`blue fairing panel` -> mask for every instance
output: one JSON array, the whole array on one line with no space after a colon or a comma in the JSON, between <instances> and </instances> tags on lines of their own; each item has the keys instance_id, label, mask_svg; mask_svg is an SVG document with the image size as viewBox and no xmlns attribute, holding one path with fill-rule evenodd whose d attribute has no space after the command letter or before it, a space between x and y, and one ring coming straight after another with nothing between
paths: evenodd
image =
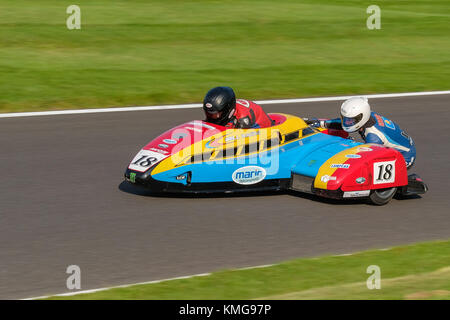
<instances>
[{"instance_id":1,"label":"blue fairing panel","mask_svg":"<svg viewBox=\"0 0 450 320\"><path fill-rule=\"evenodd\" d=\"M233 172L240 168L247 166L257 166L265 169L266 175L266 179L275 179L290 178L290 172L289 167L281 166L281 164L284 160L282 152L279 152L279 147L272 152L264 152L254 156L240 157L214 161L208 161L187 165L154 175L153 178L160 181L179 182L176 177L189 171L192 172L192 183L225 182L229 182L233 181L232 178Z\"/></svg>"},{"instance_id":2,"label":"blue fairing panel","mask_svg":"<svg viewBox=\"0 0 450 320\"><path fill-rule=\"evenodd\" d=\"M323 163L333 156L342 151L361 144L361 143L339 137L319 133L318 134L302 140L303 144L300 153L298 151L297 160L291 169L292 173L313 177L317 175L319 169Z\"/></svg>"}]
</instances>

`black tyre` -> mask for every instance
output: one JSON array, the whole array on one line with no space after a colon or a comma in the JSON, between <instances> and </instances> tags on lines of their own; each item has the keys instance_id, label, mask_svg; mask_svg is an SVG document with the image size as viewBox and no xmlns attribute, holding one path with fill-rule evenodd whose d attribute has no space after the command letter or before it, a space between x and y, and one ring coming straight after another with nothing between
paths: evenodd
<instances>
[{"instance_id":1,"label":"black tyre","mask_svg":"<svg viewBox=\"0 0 450 320\"><path fill-rule=\"evenodd\" d=\"M397 189L396 187L392 188L382 189L377 190L373 190L369 198L370 202L375 205L384 205L388 203L393 197L396 193Z\"/></svg>"}]
</instances>

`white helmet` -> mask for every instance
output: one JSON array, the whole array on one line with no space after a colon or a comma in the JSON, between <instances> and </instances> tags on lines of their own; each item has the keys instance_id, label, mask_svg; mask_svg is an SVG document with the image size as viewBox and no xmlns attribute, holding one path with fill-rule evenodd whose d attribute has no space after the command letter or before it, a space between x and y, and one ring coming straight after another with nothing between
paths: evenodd
<instances>
[{"instance_id":1,"label":"white helmet","mask_svg":"<svg viewBox=\"0 0 450 320\"><path fill-rule=\"evenodd\" d=\"M343 129L347 132L355 132L366 124L370 118L371 112L370 106L367 98L363 97L352 97L344 102L341 106L341 115L342 125Z\"/></svg>"}]
</instances>

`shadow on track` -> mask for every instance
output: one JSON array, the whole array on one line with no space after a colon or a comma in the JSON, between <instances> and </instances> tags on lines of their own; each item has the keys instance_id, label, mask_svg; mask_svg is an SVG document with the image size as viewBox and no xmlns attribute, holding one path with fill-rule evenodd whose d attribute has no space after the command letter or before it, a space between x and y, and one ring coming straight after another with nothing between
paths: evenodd
<instances>
[{"instance_id":1,"label":"shadow on track","mask_svg":"<svg viewBox=\"0 0 450 320\"><path fill-rule=\"evenodd\" d=\"M303 193L291 190L271 191L252 191L228 193L222 192L200 193L177 193L157 192L159 193L152 192L140 186L132 184L126 181L122 181L117 188L123 192L135 195L142 196L162 198L169 198L192 199L197 198L201 199L220 198L239 198L269 196L289 195L315 202L323 203L333 205L363 205L368 203L359 200L343 199L342 200L323 198L311 194Z\"/></svg>"}]
</instances>

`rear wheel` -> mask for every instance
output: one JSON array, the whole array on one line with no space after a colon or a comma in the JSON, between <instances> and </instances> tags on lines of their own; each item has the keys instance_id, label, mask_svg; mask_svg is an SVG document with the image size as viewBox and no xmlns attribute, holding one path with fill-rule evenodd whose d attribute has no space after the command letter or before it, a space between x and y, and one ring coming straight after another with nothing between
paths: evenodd
<instances>
[{"instance_id":1,"label":"rear wheel","mask_svg":"<svg viewBox=\"0 0 450 320\"><path fill-rule=\"evenodd\" d=\"M369 199L372 204L379 205L384 205L388 203L396 193L397 189L396 187L392 188L382 189L372 191L370 196Z\"/></svg>"}]
</instances>

